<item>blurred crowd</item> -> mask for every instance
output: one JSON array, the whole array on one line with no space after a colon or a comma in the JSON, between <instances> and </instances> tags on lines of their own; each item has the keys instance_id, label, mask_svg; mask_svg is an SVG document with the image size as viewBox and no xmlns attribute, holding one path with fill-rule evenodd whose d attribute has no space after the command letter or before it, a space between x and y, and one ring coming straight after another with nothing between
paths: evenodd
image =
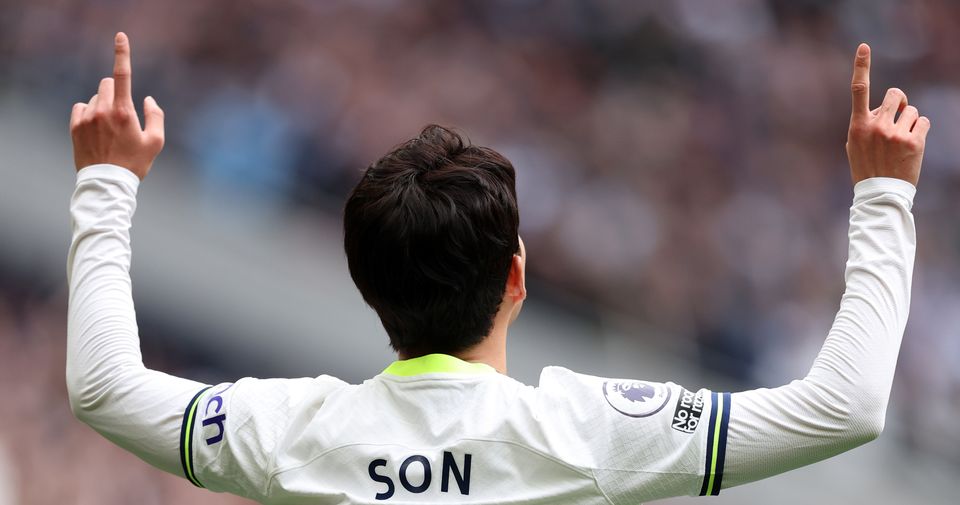
<instances>
[{"instance_id":1,"label":"blurred crowd","mask_svg":"<svg viewBox=\"0 0 960 505\"><path fill-rule=\"evenodd\" d=\"M846 216L852 193L844 151L853 53L858 41L874 47L873 94L876 104L887 87L899 86L933 123L915 213L920 233L912 313L894 392L895 414L909 445L955 459L960 452L960 434L952 420L960 411L960 225L960 25L960 3L944 0L903 1L885 0L573 1L400 1L231 0L146 2L39 0L5 0L0 21L0 91L28 91L47 98L48 112L66 117L72 103L90 98L100 77L109 73L111 35L122 27L133 43L135 94L154 96L166 111L168 147L188 160L179 169L211 194L239 194L274 210L305 207L336 214L363 167L431 122L457 126L476 142L501 150L517 167L522 233L529 251L533 291L567 304L638 318L668 337L661 344L689 350L704 366L751 384L775 385L805 372L831 323L843 286Z\"/></svg>"}]
</instances>

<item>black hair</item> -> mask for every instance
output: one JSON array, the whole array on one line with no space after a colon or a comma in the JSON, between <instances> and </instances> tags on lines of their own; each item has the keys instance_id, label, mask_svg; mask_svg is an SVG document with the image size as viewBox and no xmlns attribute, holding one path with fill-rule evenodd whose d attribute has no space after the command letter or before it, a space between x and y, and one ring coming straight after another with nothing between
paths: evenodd
<instances>
[{"instance_id":1,"label":"black hair","mask_svg":"<svg viewBox=\"0 0 960 505\"><path fill-rule=\"evenodd\" d=\"M513 256L519 251L519 218L515 186L515 169L506 158L489 148L472 145L451 129L429 124L416 139L403 143L368 167L347 200L344 212L344 243L350 274L367 304L377 312L395 350L412 357L433 353L453 354L468 349L481 341L490 331L504 294Z\"/></svg>"}]
</instances>

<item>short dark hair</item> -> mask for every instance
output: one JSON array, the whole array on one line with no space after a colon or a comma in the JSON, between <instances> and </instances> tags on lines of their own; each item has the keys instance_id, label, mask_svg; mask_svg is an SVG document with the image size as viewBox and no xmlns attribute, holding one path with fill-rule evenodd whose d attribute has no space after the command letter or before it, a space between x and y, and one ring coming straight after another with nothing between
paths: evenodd
<instances>
[{"instance_id":1,"label":"short dark hair","mask_svg":"<svg viewBox=\"0 0 960 505\"><path fill-rule=\"evenodd\" d=\"M416 139L403 143L368 167L347 200L344 212L344 243L350 274L367 304L378 313L393 348L412 357L433 353L455 354L480 342L490 331L504 294L513 256L519 251L518 222L514 166L503 156L489 148L472 145L451 129L429 124Z\"/></svg>"}]
</instances>

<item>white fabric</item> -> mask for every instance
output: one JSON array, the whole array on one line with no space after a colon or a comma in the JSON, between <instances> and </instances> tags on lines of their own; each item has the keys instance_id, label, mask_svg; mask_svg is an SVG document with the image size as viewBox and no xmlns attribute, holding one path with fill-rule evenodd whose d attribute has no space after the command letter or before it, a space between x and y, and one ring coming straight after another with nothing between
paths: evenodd
<instances>
[{"instance_id":1,"label":"white fabric","mask_svg":"<svg viewBox=\"0 0 960 505\"><path fill-rule=\"evenodd\" d=\"M875 438L881 430L900 343L908 312L915 243L911 206L915 190L908 182L877 177L857 184L850 219L850 245L845 292L837 318L808 377L785 386L725 395L707 391L687 392L678 385L596 378L553 366L543 370L538 387L526 386L503 375L447 372L405 376L382 374L356 386L328 376L305 379L245 379L212 387L147 369L142 364L129 275L131 252L129 233L139 180L121 166L97 165L80 170L71 206L73 237L68 259L70 289L67 378L71 404L77 416L111 440L161 469L182 476L188 465L194 480L213 490L229 491L267 503L632 503L675 495L709 493L821 460ZM181 427L188 425L189 441L181 445Z\"/></svg>"}]
</instances>

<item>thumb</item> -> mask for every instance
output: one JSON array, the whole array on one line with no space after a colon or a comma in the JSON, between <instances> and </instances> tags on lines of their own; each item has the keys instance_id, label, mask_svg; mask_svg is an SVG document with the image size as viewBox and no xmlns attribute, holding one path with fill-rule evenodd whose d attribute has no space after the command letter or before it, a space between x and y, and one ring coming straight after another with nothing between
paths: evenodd
<instances>
[{"instance_id":1,"label":"thumb","mask_svg":"<svg viewBox=\"0 0 960 505\"><path fill-rule=\"evenodd\" d=\"M144 132L148 142L155 143L162 147L164 140L164 113L152 96L147 96L144 101L144 105L145 127Z\"/></svg>"}]
</instances>

